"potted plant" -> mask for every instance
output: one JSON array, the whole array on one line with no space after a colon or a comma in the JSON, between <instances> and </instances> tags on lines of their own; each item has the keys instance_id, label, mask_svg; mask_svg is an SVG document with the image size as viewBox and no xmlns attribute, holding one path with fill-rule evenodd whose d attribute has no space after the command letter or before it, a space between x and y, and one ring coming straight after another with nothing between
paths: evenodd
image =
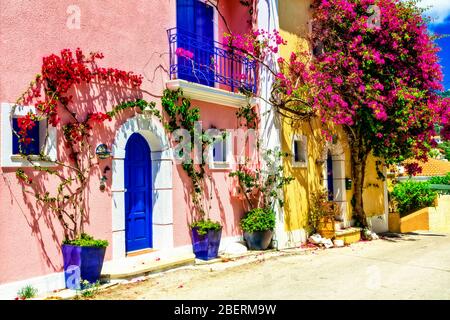
<instances>
[{"instance_id":1,"label":"potted plant","mask_svg":"<svg viewBox=\"0 0 450 320\"><path fill-rule=\"evenodd\" d=\"M204 219L193 222L191 225L193 251L197 259L208 260L216 258L218 254L220 244L222 229L221 223L208 219Z\"/></svg>"},{"instance_id":2,"label":"potted plant","mask_svg":"<svg viewBox=\"0 0 450 320\"><path fill-rule=\"evenodd\" d=\"M244 201L244 207L247 211L240 224L244 234L244 238L250 250L265 250L270 246L275 226L275 206L283 207L284 203L282 199L282 190L285 185L291 182L293 178L289 176L284 176L281 162L281 158L288 155L275 148L274 150L263 150L262 155L264 162L263 168L259 162L253 165L248 162L239 166L238 170L231 172L230 176L236 178L238 182L240 191L242 192Z\"/></svg>"},{"instance_id":3,"label":"potted plant","mask_svg":"<svg viewBox=\"0 0 450 320\"><path fill-rule=\"evenodd\" d=\"M66 287L70 289L80 290L82 281L87 281L90 283L95 283L100 280L101 272L103 264L106 248L108 245L108 241L104 240L97 240L88 234L82 233L79 237L72 240L64 239L62 246L62 250L64 265L64 271Z\"/></svg>"},{"instance_id":4,"label":"potted plant","mask_svg":"<svg viewBox=\"0 0 450 320\"><path fill-rule=\"evenodd\" d=\"M335 221L335 217L339 216L339 209L336 203L328 200L328 192L325 190L318 190L320 191L313 192L311 196L310 205L309 226L311 233L319 233L322 237L327 238L333 238L335 234L335 229L334 225Z\"/></svg>"},{"instance_id":5,"label":"potted plant","mask_svg":"<svg viewBox=\"0 0 450 320\"><path fill-rule=\"evenodd\" d=\"M275 226L275 215L272 209L255 208L249 211L241 221L241 227L244 232L244 238L250 250L266 250L271 243L272 238L273 234L273 230Z\"/></svg>"}]
</instances>

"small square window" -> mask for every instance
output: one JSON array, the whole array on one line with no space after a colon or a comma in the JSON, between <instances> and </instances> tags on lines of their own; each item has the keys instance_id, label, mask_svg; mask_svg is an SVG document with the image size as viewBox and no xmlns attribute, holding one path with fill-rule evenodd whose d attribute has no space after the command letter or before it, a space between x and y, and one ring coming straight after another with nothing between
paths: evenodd
<instances>
[{"instance_id":1,"label":"small square window","mask_svg":"<svg viewBox=\"0 0 450 320\"><path fill-rule=\"evenodd\" d=\"M292 162L294 167L306 167L307 165L307 160L308 156L307 149L307 141L306 136L301 135L299 136L295 135L293 139L292 146Z\"/></svg>"},{"instance_id":2,"label":"small square window","mask_svg":"<svg viewBox=\"0 0 450 320\"><path fill-rule=\"evenodd\" d=\"M27 138L31 138L31 142L27 144L19 142L19 138L16 134L12 133L12 151L14 156L21 153L28 155L38 155L40 152L39 128L40 124L39 121L35 121L35 125L32 129L27 132ZM18 133L20 130L18 124L18 118L13 118L13 127L14 131Z\"/></svg>"}]
</instances>

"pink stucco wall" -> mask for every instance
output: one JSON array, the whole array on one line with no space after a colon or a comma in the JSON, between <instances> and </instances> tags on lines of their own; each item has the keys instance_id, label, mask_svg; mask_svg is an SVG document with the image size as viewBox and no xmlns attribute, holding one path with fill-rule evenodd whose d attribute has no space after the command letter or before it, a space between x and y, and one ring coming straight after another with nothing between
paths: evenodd
<instances>
[{"instance_id":1,"label":"pink stucco wall","mask_svg":"<svg viewBox=\"0 0 450 320\"><path fill-rule=\"evenodd\" d=\"M105 56L100 65L139 73L144 76L142 91L138 93L122 90L118 96L117 89L95 85L76 88L76 106L83 112L95 110L108 110L123 98L141 96L147 100L158 101L168 77L164 70L168 68L168 45L166 29L176 26L175 1L143 0L103 1L80 0L75 3L80 8L81 20L80 30L67 28L68 7L75 2L63 0L59 1L45 0L26 1L4 0L0 2L0 102L14 102L40 68L43 56L58 52L64 48L80 48L86 52L101 51ZM25 196L15 176L15 168L0 168L0 284L61 271L62 259L60 252L60 245L63 233L57 219L41 208L36 208L31 196ZM111 197L111 170L107 172L108 186L104 192L99 191L99 179L105 166L112 167L111 160L101 160L93 170L87 199L90 212L85 230L98 238L112 240ZM210 217L222 221L224 228L223 236L240 235L239 220L243 213L241 203L237 200L230 198L229 191L228 171L212 171L213 183ZM191 244L187 223L191 217L189 198L183 182L187 178L181 167L174 164L173 184L174 232L174 246ZM214 125L218 128L236 128L235 109L199 102L204 126ZM112 146L115 132L133 112L127 112L101 129L95 129L92 144L105 143ZM227 1L226 5L237 9L223 8L231 25L240 31L245 27L245 8L238 6L239 0ZM52 189L55 185L55 180L39 179L39 175L27 169L37 180L42 181L42 188ZM60 144L57 156L64 158L64 148ZM111 245L107 251L107 259L111 259ZM63 143L60 135L57 142Z\"/></svg>"}]
</instances>

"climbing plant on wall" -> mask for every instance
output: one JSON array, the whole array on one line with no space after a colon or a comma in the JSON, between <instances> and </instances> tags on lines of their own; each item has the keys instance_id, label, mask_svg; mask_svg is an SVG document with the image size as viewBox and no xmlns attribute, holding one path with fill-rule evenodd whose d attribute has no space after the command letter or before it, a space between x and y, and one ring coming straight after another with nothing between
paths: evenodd
<instances>
[{"instance_id":1,"label":"climbing plant on wall","mask_svg":"<svg viewBox=\"0 0 450 320\"><path fill-rule=\"evenodd\" d=\"M180 137L176 137L179 143L183 143L184 147L179 153L185 152L189 154L179 154L175 156L183 159L181 166L190 179L192 186L192 199L197 216L193 216L194 224L202 223L198 221L206 221L210 224L204 202L205 192L205 180L207 177L205 170L205 162L203 158L206 149L212 142L221 137L211 137L201 128L195 125L200 121L200 108L191 105L190 99L184 97L181 89L173 91L166 89L163 93L161 101L163 109L167 116L167 120L164 124L167 131L173 134L178 130L185 130L187 135ZM199 161L194 161L192 154L197 146L201 149L197 151L200 156ZM217 227L218 223L213 224ZM183 139L189 139L184 142Z\"/></svg>"},{"instance_id":2,"label":"climbing plant on wall","mask_svg":"<svg viewBox=\"0 0 450 320\"><path fill-rule=\"evenodd\" d=\"M37 75L17 101L11 112L11 123L17 107L23 105L34 105L35 110L18 119L18 130L12 130L18 139L20 156L30 164L35 171L42 172L55 177L59 182L53 191L46 188L40 188L44 180L37 181L32 177L33 171L18 169L15 174L24 184L24 191L33 195L39 205L43 208L48 208L61 223L64 229L64 235L66 239L76 239L82 232L87 213L86 200L86 193L93 168L97 165L91 143L93 127L102 125L106 121L110 121L126 109L148 110L159 119L160 115L153 102L148 102L142 99L132 99L124 101L107 112L95 112L91 113L78 110L74 105L73 93L76 87L95 82L101 84L124 87L133 90L138 91L142 83L142 76L113 68L98 67L97 61L103 58L103 53L92 53L85 55L79 48L73 52L69 49L63 49L59 55L52 54L43 58L41 73ZM47 121L47 132L39 154L31 155L24 151L25 146L33 141L28 133L37 125L37 121ZM58 158L53 160L45 154L46 146L48 142L48 130L49 126L57 127L62 133L62 145L64 150ZM44 166L39 165L43 161L49 164Z\"/></svg>"}]
</instances>

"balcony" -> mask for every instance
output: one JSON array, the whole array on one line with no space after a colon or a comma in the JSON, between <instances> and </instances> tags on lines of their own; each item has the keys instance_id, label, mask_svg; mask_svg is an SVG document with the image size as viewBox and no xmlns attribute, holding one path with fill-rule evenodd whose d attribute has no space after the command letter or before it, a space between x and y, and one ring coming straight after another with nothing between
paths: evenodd
<instances>
[{"instance_id":1,"label":"balcony","mask_svg":"<svg viewBox=\"0 0 450 320\"><path fill-rule=\"evenodd\" d=\"M170 79L167 83L167 87L174 90L182 87L184 95L193 99L211 102L236 107L243 105L248 102L243 92L247 91L255 93L257 88L256 77L256 62L248 59L241 53L210 39L184 31L177 30L177 28L172 28L167 31L169 43L170 63Z\"/></svg>"}]
</instances>

